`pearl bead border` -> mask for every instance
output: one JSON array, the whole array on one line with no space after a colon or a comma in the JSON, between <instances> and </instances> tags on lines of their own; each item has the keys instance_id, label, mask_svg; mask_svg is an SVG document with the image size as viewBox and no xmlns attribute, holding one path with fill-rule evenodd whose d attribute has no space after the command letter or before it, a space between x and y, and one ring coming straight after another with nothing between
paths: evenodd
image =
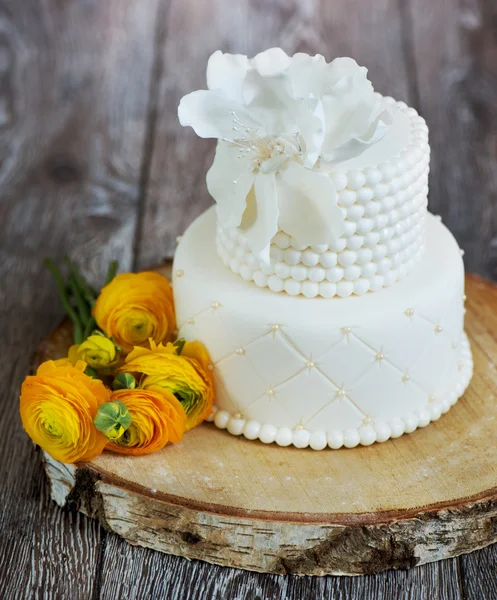
<instances>
[{"instance_id":1,"label":"pearl bead border","mask_svg":"<svg viewBox=\"0 0 497 600\"><path fill-rule=\"evenodd\" d=\"M402 417L396 417L388 421L378 421L371 425L364 425L358 428L343 430L332 430L328 432L323 430L313 431L303 428L276 427L270 424L262 424L255 420L246 420L225 410L218 410L215 406L213 414L206 420L214 423L219 429L225 429L231 434L237 436L241 435L250 440L257 439L266 444L275 443L283 447L292 445L300 449L309 447L317 451L327 448L338 449L343 447L350 448L384 442L391 438L397 438L406 433L410 433L437 420L452 407L463 394L468 386L473 374L473 362L469 340L464 332L461 342L461 349L460 360L463 368L457 374L452 390L441 399Z\"/></svg>"}]
</instances>

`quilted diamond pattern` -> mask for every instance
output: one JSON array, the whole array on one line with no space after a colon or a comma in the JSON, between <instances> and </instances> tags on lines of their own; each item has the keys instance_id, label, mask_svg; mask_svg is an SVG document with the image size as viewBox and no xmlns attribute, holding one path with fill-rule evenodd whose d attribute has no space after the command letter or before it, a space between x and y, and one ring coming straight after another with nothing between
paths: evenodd
<instances>
[{"instance_id":1,"label":"quilted diamond pattern","mask_svg":"<svg viewBox=\"0 0 497 600\"><path fill-rule=\"evenodd\" d=\"M426 407L442 390L440 381L455 368L458 355L456 340L461 331L462 305L457 299L441 308L436 319L426 317L421 308L415 307L395 317L395 334L382 336L376 327L360 327L347 323L314 341L307 331L281 323L248 324L238 315L225 311L221 304L213 303L183 324L180 335L206 342L213 360L219 407L231 413L239 412L245 419L252 419L282 427L302 426L311 430L331 430L336 421L339 428L357 428L364 424ZM432 363L434 355L440 363L440 372L434 372ZM381 387L381 398L374 392Z\"/></svg>"}]
</instances>

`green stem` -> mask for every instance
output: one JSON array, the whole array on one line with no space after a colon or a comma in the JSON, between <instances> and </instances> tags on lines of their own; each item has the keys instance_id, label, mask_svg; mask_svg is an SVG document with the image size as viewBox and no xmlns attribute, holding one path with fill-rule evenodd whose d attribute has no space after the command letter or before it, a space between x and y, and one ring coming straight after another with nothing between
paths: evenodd
<instances>
[{"instance_id":1,"label":"green stem","mask_svg":"<svg viewBox=\"0 0 497 600\"><path fill-rule=\"evenodd\" d=\"M83 295L86 301L90 305L91 309L94 306L97 294L96 293L87 282L74 262L66 255L65 260L69 268L71 274L74 278L75 282Z\"/></svg>"},{"instance_id":2,"label":"green stem","mask_svg":"<svg viewBox=\"0 0 497 600\"><path fill-rule=\"evenodd\" d=\"M88 321L86 325L83 333L84 339L87 339L94 330L96 327L96 321L92 316Z\"/></svg>"},{"instance_id":3,"label":"green stem","mask_svg":"<svg viewBox=\"0 0 497 600\"><path fill-rule=\"evenodd\" d=\"M91 317L89 308L74 277L71 275L68 280L69 287L74 298L79 315L80 321L82 325L83 329L85 329Z\"/></svg>"},{"instance_id":4,"label":"green stem","mask_svg":"<svg viewBox=\"0 0 497 600\"><path fill-rule=\"evenodd\" d=\"M74 310L66 293L65 284L64 280L59 270L55 264L51 259L47 258L44 262L44 264L51 272L56 282L59 292L61 302L66 313L73 323L73 336L75 344L80 344L83 340L82 326L77 314Z\"/></svg>"},{"instance_id":5,"label":"green stem","mask_svg":"<svg viewBox=\"0 0 497 600\"><path fill-rule=\"evenodd\" d=\"M106 278L105 285L109 284L114 278L117 272L117 271L119 264L117 261L112 261L109 265Z\"/></svg>"}]
</instances>

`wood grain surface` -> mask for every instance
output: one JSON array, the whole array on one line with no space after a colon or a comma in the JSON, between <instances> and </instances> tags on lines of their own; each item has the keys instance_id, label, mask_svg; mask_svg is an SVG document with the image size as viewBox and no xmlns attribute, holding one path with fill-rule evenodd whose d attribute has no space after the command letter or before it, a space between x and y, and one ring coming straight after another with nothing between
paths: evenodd
<instances>
[{"instance_id":1,"label":"wood grain surface","mask_svg":"<svg viewBox=\"0 0 497 600\"><path fill-rule=\"evenodd\" d=\"M17 409L18 388L27 370L32 349L63 317L54 284L40 266L45 254L60 259L66 251L85 265L86 272L99 284L106 260L119 257L122 269L156 264L172 252L174 239L210 202L203 178L211 157L212 145L177 126L175 107L181 95L202 84L206 57L215 49L253 53L272 45L335 56L348 53L369 67L376 87L417 107L429 122L433 150L430 208L441 215L466 250L467 268L490 278L497 279L497 117L497 40L495 36L496 3L490 0L236 0L0 0L0 369L2 388L0 428L0 541L0 598L217 598L221 599L326 598L497 599L496 550L492 547L469 556L401 572L351 579L262 576L210 566L135 548L99 528L95 522L58 509L49 501L36 452L21 430Z\"/></svg>"}]
</instances>

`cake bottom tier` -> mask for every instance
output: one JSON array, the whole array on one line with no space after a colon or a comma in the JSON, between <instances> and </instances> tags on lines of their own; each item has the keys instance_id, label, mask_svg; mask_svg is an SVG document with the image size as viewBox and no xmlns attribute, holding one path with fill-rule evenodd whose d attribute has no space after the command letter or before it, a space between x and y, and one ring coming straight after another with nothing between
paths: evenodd
<instances>
[{"instance_id":1,"label":"cake bottom tier","mask_svg":"<svg viewBox=\"0 0 497 600\"><path fill-rule=\"evenodd\" d=\"M367 445L411 432L437 419L451 407L464 392L472 375L472 357L464 329L464 268L458 245L448 230L432 216L428 217L424 256L408 277L390 288L360 296L332 299L295 297L258 287L233 273L222 264L215 247L216 209L211 208L198 218L185 233L177 249L173 270L173 283L180 337L204 343L210 353L216 390L215 424L233 434L283 446L310 447L316 450Z\"/></svg>"}]
</instances>

